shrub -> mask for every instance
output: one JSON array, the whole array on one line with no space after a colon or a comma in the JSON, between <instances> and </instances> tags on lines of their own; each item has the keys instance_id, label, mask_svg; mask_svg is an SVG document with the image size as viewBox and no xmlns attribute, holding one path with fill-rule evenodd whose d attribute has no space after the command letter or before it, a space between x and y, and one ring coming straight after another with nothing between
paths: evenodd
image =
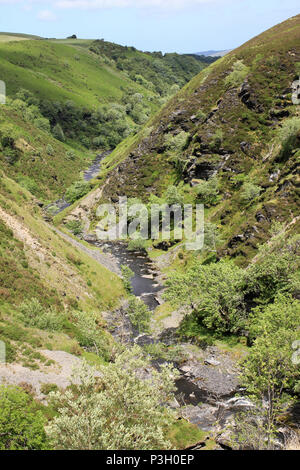
<instances>
[{"instance_id":1,"label":"shrub","mask_svg":"<svg viewBox=\"0 0 300 470\"><path fill-rule=\"evenodd\" d=\"M80 235L82 234L83 230L83 226L80 220L72 220L68 222L67 222L66 226L75 236Z\"/></svg>"},{"instance_id":2,"label":"shrub","mask_svg":"<svg viewBox=\"0 0 300 470\"><path fill-rule=\"evenodd\" d=\"M134 272L127 266L122 264L121 269L123 281L124 286L127 292L131 293L133 289L131 284L131 280L134 276Z\"/></svg>"},{"instance_id":3,"label":"shrub","mask_svg":"<svg viewBox=\"0 0 300 470\"><path fill-rule=\"evenodd\" d=\"M298 274L299 264L299 254L300 236L297 235L286 240L284 236L278 235L271 239L271 243L261 246L259 250L257 262L251 264L247 270L245 276L245 292L248 298L259 304L266 304L274 301L275 297L280 293L288 292L294 294L300 291L300 282Z\"/></svg>"},{"instance_id":4,"label":"shrub","mask_svg":"<svg viewBox=\"0 0 300 470\"><path fill-rule=\"evenodd\" d=\"M256 185L251 182L245 182L243 185L241 193L241 200L246 203L249 203L255 200L260 194L262 190L262 188Z\"/></svg>"},{"instance_id":5,"label":"shrub","mask_svg":"<svg viewBox=\"0 0 300 470\"><path fill-rule=\"evenodd\" d=\"M58 124L60 123L56 124L52 130L52 133L55 138L60 141L64 142L65 140L65 136L62 128L60 124Z\"/></svg>"},{"instance_id":6,"label":"shrub","mask_svg":"<svg viewBox=\"0 0 300 470\"><path fill-rule=\"evenodd\" d=\"M54 150L51 144L48 144L46 148L46 151L49 156L53 156L54 154Z\"/></svg>"},{"instance_id":7,"label":"shrub","mask_svg":"<svg viewBox=\"0 0 300 470\"><path fill-rule=\"evenodd\" d=\"M179 192L178 188L176 186L172 185L169 185L167 189L165 195L165 199L167 204L170 205L182 205L183 203L183 199Z\"/></svg>"},{"instance_id":8,"label":"shrub","mask_svg":"<svg viewBox=\"0 0 300 470\"><path fill-rule=\"evenodd\" d=\"M65 198L68 202L72 204L72 203L86 195L89 191L91 187L89 183L84 181L85 180L81 180L76 182L66 190Z\"/></svg>"},{"instance_id":9,"label":"shrub","mask_svg":"<svg viewBox=\"0 0 300 470\"><path fill-rule=\"evenodd\" d=\"M299 146L297 142L300 136L300 117L293 117L288 119L283 122L281 127L278 132L278 138L281 145L281 149L279 153L278 160L282 160L288 157L290 153L294 148L298 148Z\"/></svg>"},{"instance_id":10,"label":"shrub","mask_svg":"<svg viewBox=\"0 0 300 470\"><path fill-rule=\"evenodd\" d=\"M21 304L19 309L21 318L25 326L35 327L44 330L54 331L58 331L62 329L63 321L63 317L54 310L52 309L46 309L42 306L38 300L34 298L34 299L25 301Z\"/></svg>"},{"instance_id":11,"label":"shrub","mask_svg":"<svg viewBox=\"0 0 300 470\"><path fill-rule=\"evenodd\" d=\"M242 375L241 379L252 399L260 405L263 401L266 412L266 418L268 445L272 442L276 429L276 422L279 416L289 407L290 401L284 391L293 389L300 377L300 370L292 360L292 344L299 339L300 317L300 302L289 297L279 296L273 305L253 311L251 332L256 338L248 356L243 363Z\"/></svg>"},{"instance_id":12,"label":"shrub","mask_svg":"<svg viewBox=\"0 0 300 470\"><path fill-rule=\"evenodd\" d=\"M49 448L46 435L44 429L44 419L40 411L37 411L31 398L23 391L16 387L0 385L0 450L45 450Z\"/></svg>"},{"instance_id":13,"label":"shrub","mask_svg":"<svg viewBox=\"0 0 300 470\"><path fill-rule=\"evenodd\" d=\"M66 155L66 157L70 160L74 160L76 156L74 151L70 150L69 150Z\"/></svg>"},{"instance_id":14,"label":"shrub","mask_svg":"<svg viewBox=\"0 0 300 470\"><path fill-rule=\"evenodd\" d=\"M115 362L105 366L99 366L99 373L100 377L96 377L97 370L92 369L85 363L72 375L73 387L66 391L52 395L52 402L59 413L50 424L46 430L56 449L81 450L156 450L167 449L171 447L165 434L174 419L173 413L162 405L173 398L174 386L178 373L169 366L162 365L159 372L152 368L150 379L142 378L140 373L151 366L148 360L144 359L142 350L136 346L116 356Z\"/></svg>"},{"instance_id":15,"label":"shrub","mask_svg":"<svg viewBox=\"0 0 300 470\"><path fill-rule=\"evenodd\" d=\"M203 181L196 187L197 195L201 202L208 206L212 206L217 204L219 197L219 181L217 177L213 177L207 181Z\"/></svg>"},{"instance_id":16,"label":"shrub","mask_svg":"<svg viewBox=\"0 0 300 470\"><path fill-rule=\"evenodd\" d=\"M133 239L135 240L131 240L128 244L128 250L131 251L146 251L146 247L147 245L146 240L140 239Z\"/></svg>"},{"instance_id":17,"label":"shrub","mask_svg":"<svg viewBox=\"0 0 300 470\"><path fill-rule=\"evenodd\" d=\"M218 128L216 131L213 135L211 139L211 141L209 145L211 150L214 151L212 150L218 151L223 141L223 137L224 138L222 129Z\"/></svg>"},{"instance_id":18,"label":"shrub","mask_svg":"<svg viewBox=\"0 0 300 470\"><path fill-rule=\"evenodd\" d=\"M95 352L98 356L102 357L107 360L109 360L109 354L108 347L109 345L108 340L103 331L98 324L98 319L97 315L92 312L75 311L72 315L76 322L77 333L76 335L80 345L87 348L92 352Z\"/></svg>"},{"instance_id":19,"label":"shrub","mask_svg":"<svg viewBox=\"0 0 300 470\"><path fill-rule=\"evenodd\" d=\"M242 60L238 60L233 64L232 71L226 78L225 81L226 86L231 87L237 87L241 85L245 79L249 72L249 67L248 67L244 64Z\"/></svg>"},{"instance_id":20,"label":"shrub","mask_svg":"<svg viewBox=\"0 0 300 470\"><path fill-rule=\"evenodd\" d=\"M243 270L232 263L222 261L218 263L214 263L207 265L199 265L196 261L193 265L185 274L173 273L167 281L167 289L164 295L166 299L176 306L185 306L191 308L195 313L200 323L209 329L218 333L235 332L239 331L245 324L246 314L242 289L244 275Z\"/></svg>"},{"instance_id":21,"label":"shrub","mask_svg":"<svg viewBox=\"0 0 300 470\"><path fill-rule=\"evenodd\" d=\"M167 149L171 152L175 152L175 153L179 152L183 150L187 144L189 136L189 133L185 132L186 131L181 131L178 135L174 135L170 133L165 135L165 145Z\"/></svg>"},{"instance_id":22,"label":"shrub","mask_svg":"<svg viewBox=\"0 0 300 470\"><path fill-rule=\"evenodd\" d=\"M45 132L50 132L50 124L49 120L43 117L39 117L35 119L34 119L33 123L35 127L36 127L41 130Z\"/></svg>"},{"instance_id":23,"label":"shrub","mask_svg":"<svg viewBox=\"0 0 300 470\"><path fill-rule=\"evenodd\" d=\"M132 297L129 302L128 310L127 312L132 325L134 327L141 333L150 333L150 326L151 312L148 308L143 301L140 300L135 297Z\"/></svg>"}]
</instances>

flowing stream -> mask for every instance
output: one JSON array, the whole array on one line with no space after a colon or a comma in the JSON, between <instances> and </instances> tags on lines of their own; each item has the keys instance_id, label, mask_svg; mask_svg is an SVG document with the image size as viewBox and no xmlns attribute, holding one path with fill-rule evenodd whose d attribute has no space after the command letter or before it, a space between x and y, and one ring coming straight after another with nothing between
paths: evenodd
<instances>
[{"instance_id":1,"label":"flowing stream","mask_svg":"<svg viewBox=\"0 0 300 470\"><path fill-rule=\"evenodd\" d=\"M162 287L158 280L159 273L146 252L134 251L128 251L126 242L120 241L113 242L107 241L100 241L92 240L87 236L86 241L102 250L105 253L112 255L117 262L120 269L123 264L127 266L133 271L134 275L131 281L134 295L140 298L153 312L159 304L158 297ZM206 407L204 410L197 405L201 402L210 409L211 407L207 400L207 394L198 383L193 383L187 375L181 371L179 366L181 375L176 384L177 390L176 397L179 406L188 405L191 407L185 417L191 422L195 423L202 429L209 429L214 427L214 417L208 418ZM84 173L84 177L85 181L89 181L97 176L100 170L102 160L111 152L105 152L98 155L89 168ZM55 202L58 209L57 213L69 206L68 202L63 198ZM146 344L154 343L158 340L149 335L141 335L140 340ZM175 337L170 344L177 343ZM163 331L168 333L168 329ZM161 362L158 359L157 363Z\"/></svg>"}]
</instances>

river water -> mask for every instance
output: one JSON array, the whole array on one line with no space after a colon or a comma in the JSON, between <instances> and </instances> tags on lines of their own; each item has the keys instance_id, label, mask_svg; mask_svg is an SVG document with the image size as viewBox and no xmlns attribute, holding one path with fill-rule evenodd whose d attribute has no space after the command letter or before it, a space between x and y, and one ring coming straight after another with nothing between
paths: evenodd
<instances>
[{"instance_id":1,"label":"river water","mask_svg":"<svg viewBox=\"0 0 300 470\"><path fill-rule=\"evenodd\" d=\"M106 241L104 242L87 240L90 244L99 247L105 253L111 254L115 259L119 267L126 265L133 271L134 275L131 281L134 295L141 298L148 307L153 311L158 306L157 295L162 288L156 279L158 274L156 268L145 252L136 251L132 252L127 249L127 244L121 241L113 242ZM83 179L87 182L97 177L100 171L103 159L109 155L112 151L105 151L96 157L89 168L84 172ZM55 202L57 209L52 215L56 215L71 205L63 197Z\"/></svg>"},{"instance_id":2,"label":"river water","mask_svg":"<svg viewBox=\"0 0 300 470\"><path fill-rule=\"evenodd\" d=\"M119 266L126 265L133 271L134 275L131 281L134 295L140 298L148 306L150 310L154 311L159 304L157 299L162 287L158 281L158 273L154 264L145 252L135 251L128 251L126 242L120 241L113 242L105 241L94 241L87 239L90 244L99 247L103 252L113 256ZM199 384L192 383L190 379L181 372L181 376L176 382L177 391L175 395L180 406L188 405L192 406L191 415L185 416L189 421L198 425L201 429L208 425L204 412L197 406L199 402L206 403L207 399L206 393ZM101 162L111 152L105 152L96 156L92 164L84 173L84 180L89 181L97 176L101 168ZM58 213L70 205L63 198L56 202ZM158 341L147 334L145 340L147 344ZM175 337L173 344L177 343Z\"/></svg>"},{"instance_id":3,"label":"river water","mask_svg":"<svg viewBox=\"0 0 300 470\"><path fill-rule=\"evenodd\" d=\"M112 254L116 260L120 268L124 265L128 266L133 271L134 275L131 280L132 287L134 295L141 298L148 307L153 311L159 304L157 297L158 293L161 291L162 287L157 280L158 273L154 265L145 252L137 251L129 251L125 242L118 241L116 242L100 242L89 242L89 243L99 247L105 253Z\"/></svg>"}]
</instances>

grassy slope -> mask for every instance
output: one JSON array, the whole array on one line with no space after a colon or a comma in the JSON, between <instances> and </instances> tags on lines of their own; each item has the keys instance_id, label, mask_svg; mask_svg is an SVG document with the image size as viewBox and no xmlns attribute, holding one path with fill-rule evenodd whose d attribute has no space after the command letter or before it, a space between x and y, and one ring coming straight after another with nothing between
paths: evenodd
<instances>
[{"instance_id":1,"label":"grassy slope","mask_svg":"<svg viewBox=\"0 0 300 470\"><path fill-rule=\"evenodd\" d=\"M23 88L30 90L39 98L52 99L58 101L72 100L80 106L94 108L105 102L118 101L122 95L120 87L129 85L130 80L106 66L101 64L97 56L80 47L71 47L67 44L45 41L23 41L0 44L0 76L6 83L8 96L13 95L18 89ZM137 90L145 91L141 86L136 85Z\"/></svg>"},{"instance_id":2,"label":"grassy slope","mask_svg":"<svg viewBox=\"0 0 300 470\"><path fill-rule=\"evenodd\" d=\"M26 299L36 298L46 308L52 306L62 313L78 309L86 311L100 312L117 306L124 294L122 283L120 279L83 253L70 245L55 233L42 219L40 211L31 195L12 180L2 175L0 182L0 231L1 235L0 252L1 263L0 288L0 339L10 345L9 349L12 355L11 360L15 359L21 347L27 344L34 348L48 347L49 343L53 349L61 349L70 352L81 352L78 344L74 338L72 332L67 329L61 333L46 334L35 329L24 329L18 317L18 306ZM18 327L23 333L18 337ZM108 336L108 345L110 340Z\"/></svg>"},{"instance_id":3,"label":"grassy slope","mask_svg":"<svg viewBox=\"0 0 300 470\"><path fill-rule=\"evenodd\" d=\"M95 109L102 104L120 101L123 93L121 88L130 86L146 95L153 94L141 86L131 81L122 73L101 63L100 58L83 47L80 40L74 47L67 41L52 42L43 40L29 40L25 41L0 43L0 76L6 83L8 97L12 96L21 88L31 91L37 98L51 100L55 102L63 102L70 100L82 108ZM32 191L34 195L46 201L53 200L63 194L65 190L73 181L78 179L80 171L85 168L92 157L91 152L82 149L76 142L68 141L69 146L58 141L49 134L36 129L33 125L23 120L19 113L6 106L0 106L0 117L1 123L11 125L17 135L26 144L20 146L18 162L13 165L8 164L3 155L0 155L0 163L6 174L19 181L26 187ZM75 144L76 150L75 159L71 161L66 158L67 151ZM49 143L54 150L54 156L49 156L46 150Z\"/></svg>"},{"instance_id":4,"label":"grassy slope","mask_svg":"<svg viewBox=\"0 0 300 470\"><path fill-rule=\"evenodd\" d=\"M189 145L183 153L186 160L185 180L189 182L192 178L207 179L207 170L211 172L220 167L218 174L221 184L221 200L217 206L209 211L208 215L219 227L225 243L220 253L238 257L242 263L255 254L256 245L268 239L270 224L275 220L290 222L298 213L297 201L299 181L297 175L297 167L299 140L284 158L280 158L280 143L278 135L282 127L293 116L298 115L298 108L291 103L291 83L297 76L296 69L300 59L300 15L277 26L255 38L205 69L178 93L150 122L134 143L129 140L108 157L106 173L111 179L104 192L106 198L117 195L140 196L144 198L154 192L161 194L169 183L178 180L172 164L168 160L168 156L164 144L165 133L177 134L183 130L189 133ZM241 200L241 187L234 186L232 177L238 174L247 175L264 190L254 204L244 205ZM228 85L226 81L237 61L241 61L248 70L238 85ZM244 103L240 92L243 81L248 88L249 96ZM218 128L222 130L222 140L219 146L212 144ZM270 181L270 175L279 169L280 173L278 180ZM206 118L195 118L200 110ZM242 150L241 142L246 142L247 150ZM242 234L242 238L236 239L237 234ZM291 229L297 231L297 223ZM186 187L187 194L192 191ZM194 163L195 171L191 168Z\"/></svg>"},{"instance_id":5,"label":"grassy slope","mask_svg":"<svg viewBox=\"0 0 300 470\"><path fill-rule=\"evenodd\" d=\"M67 153L72 147L53 138L51 134L42 131L38 129L31 123L24 121L18 113L7 106L0 106L0 124L10 125L16 136L19 155L17 161L13 164L9 163L0 151L0 166L4 170L6 175L16 180L23 186L30 190L35 196L45 201L51 201L61 197L64 193L66 188L70 186L73 181L78 179L81 170L94 158L94 154L89 151L76 150L74 159L67 158ZM53 149L53 155L47 154L47 147L50 144Z\"/></svg>"}]
</instances>

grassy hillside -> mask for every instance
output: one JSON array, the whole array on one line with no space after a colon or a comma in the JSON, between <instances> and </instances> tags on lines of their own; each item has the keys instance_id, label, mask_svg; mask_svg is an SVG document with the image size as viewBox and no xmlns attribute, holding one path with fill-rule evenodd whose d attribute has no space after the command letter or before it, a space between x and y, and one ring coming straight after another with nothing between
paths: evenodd
<instances>
[{"instance_id":1,"label":"grassy hillside","mask_svg":"<svg viewBox=\"0 0 300 470\"><path fill-rule=\"evenodd\" d=\"M62 195L71 183L79 179L80 172L91 161L92 155L104 150L113 148L127 136L136 132L161 105L161 100L166 101L175 90L170 90L177 80L176 73L169 80L162 97L151 81L138 80L136 76L130 77L129 70L124 66L121 71L116 62L97 48L96 53L93 40L44 40L26 35L15 35L8 33L0 37L0 78L6 83L7 105L0 108L0 158L5 172L38 197L46 201L52 200ZM206 65L195 59L176 55L176 62L182 60L180 81L183 85L190 77ZM155 72L154 62L150 59L143 68L143 73L147 72L152 78L163 74L165 70ZM132 49L129 55L134 62L147 55ZM6 41L7 38L16 39L26 39L26 41ZM115 48L126 49L114 44Z\"/></svg>"},{"instance_id":2,"label":"grassy hillside","mask_svg":"<svg viewBox=\"0 0 300 470\"><path fill-rule=\"evenodd\" d=\"M104 197L109 198L124 194L146 200L154 193L162 197L168 186L174 183L186 202L205 202L207 210L207 217L218 229L220 241L218 248L219 256L230 255L242 264L255 255L257 246L268 239L270 227L275 220L288 224L298 215L299 181L297 166L299 162L299 133L300 127L299 106L292 104L292 82L300 76L300 15L275 27L250 41L211 65L194 78L150 121L135 141L130 140L108 157L105 172L110 178L110 184L105 187ZM296 222L291 227L294 232L298 227Z\"/></svg>"},{"instance_id":3,"label":"grassy hillside","mask_svg":"<svg viewBox=\"0 0 300 470\"><path fill-rule=\"evenodd\" d=\"M124 294L121 280L88 256L79 251L54 232L43 220L35 199L28 192L2 173L0 181L0 230L1 234L0 253L1 264L0 289L0 339L8 345L9 360L13 361L19 357L21 364L22 350L27 346L31 349L48 348L49 344L55 349L82 354L78 340L78 332L73 326L72 316L74 311L92 312L98 315L99 327L104 325L100 312L117 306ZM40 305L41 314L54 318L53 326L30 323L20 313L25 302L29 302L29 311L34 312L34 303ZM111 341L108 336L105 342L108 352Z\"/></svg>"}]
</instances>

